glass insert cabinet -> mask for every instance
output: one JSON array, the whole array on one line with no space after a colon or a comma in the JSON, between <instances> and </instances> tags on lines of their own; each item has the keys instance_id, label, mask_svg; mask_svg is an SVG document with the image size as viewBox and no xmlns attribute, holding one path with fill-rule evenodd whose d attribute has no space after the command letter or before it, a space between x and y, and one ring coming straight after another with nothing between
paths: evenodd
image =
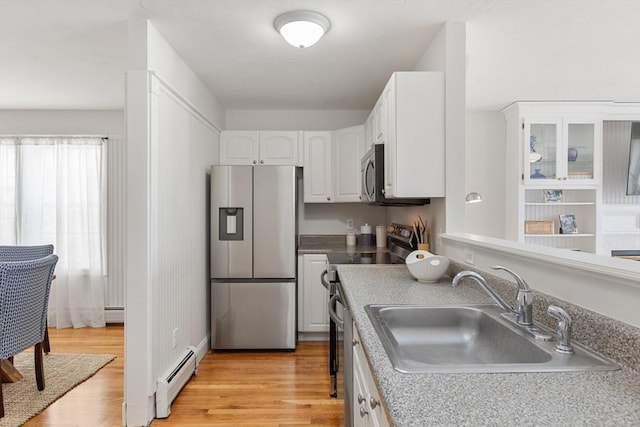
<instances>
[{"instance_id":1,"label":"glass insert cabinet","mask_svg":"<svg viewBox=\"0 0 640 427\"><path fill-rule=\"evenodd\" d=\"M599 182L599 171L597 167L600 163L600 152L602 132L602 120L592 119L568 118L556 117L554 118L526 118L523 123L524 141L523 153L523 179L525 184L552 184L556 186L595 185Z\"/></svg>"},{"instance_id":2,"label":"glass insert cabinet","mask_svg":"<svg viewBox=\"0 0 640 427\"><path fill-rule=\"evenodd\" d=\"M595 253L598 249L598 212L601 201L603 120L612 103L608 102L548 102L525 101L511 104L502 110L506 120L505 175L505 239L549 247L562 248ZM570 227L562 227L564 219L570 219Z\"/></svg>"}]
</instances>

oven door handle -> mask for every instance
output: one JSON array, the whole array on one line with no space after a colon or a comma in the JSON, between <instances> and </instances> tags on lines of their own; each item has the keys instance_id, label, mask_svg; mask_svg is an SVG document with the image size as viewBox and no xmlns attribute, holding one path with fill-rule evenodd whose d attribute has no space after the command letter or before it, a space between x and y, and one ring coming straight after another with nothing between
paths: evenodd
<instances>
[{"instance_id":1,"label":"oven door handle","mask_svg":"<svg viewBox=\"0 0 640 427\"><path fill-rule=\"evenodd\" d=\"M338 293L335 293L330 299L328 305L328 313L331 318L338 326L343 327L344 323L343 319L338 316L336 312L336 308L337 302L339 302L344 305Z\"/></svg>"},{"instance_id":2,"label":"oven door handle","mask_svg":"<svg viewBox=\"0 0 640 427\"><path fill-rule=\"evenodd\" d=\"M328 290L330 290L330 286L329 282L324 278L327 277L328 279L328 270L326 269L321 273L320 280L321 282L324 287Z\"/></svg>"}]
</instances>

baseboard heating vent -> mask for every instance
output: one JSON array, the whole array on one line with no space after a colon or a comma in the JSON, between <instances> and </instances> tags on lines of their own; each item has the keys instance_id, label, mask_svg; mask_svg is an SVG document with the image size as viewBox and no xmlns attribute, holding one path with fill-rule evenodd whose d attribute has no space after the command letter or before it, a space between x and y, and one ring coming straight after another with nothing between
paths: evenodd
<instances>
[{"instance_id":1,"label":"baseboard heating vent","mask_svg":"<svg viewBox=\"0 0 640 427\"><path fill-rule=\"evenodd\" d=\"M194 346L189 346L173 366L161 377L157 380L156 399L156 418L167 418L171 412L170 409L171 404L182 388L189 380L196 370L196 350Z\"/></svg>"}]
</instances>

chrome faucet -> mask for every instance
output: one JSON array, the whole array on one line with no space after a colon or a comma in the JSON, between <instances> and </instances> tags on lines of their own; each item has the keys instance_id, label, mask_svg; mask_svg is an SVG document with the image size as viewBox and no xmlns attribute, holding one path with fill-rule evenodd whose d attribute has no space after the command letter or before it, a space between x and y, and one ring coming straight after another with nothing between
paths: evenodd
<instances>
[{"instance_id":1,"label":"chrome faucet","mask_svg":"<svg viewBox=\"0 0 640 427\"><path fill-rule=\"evenodd\" d=\"M574 352L573 348L570 343L571 337L571 327L572 321L569 315L561 308L553 305L548 307L547 313L558 321L557 327L558 343L556 346L556 351L565 354L573 354Z\"/></svg>"},{"instance_id":2,"label":"chrome faucet","mask_svg":"<svg viewBox=\"0 0 640 427\"><path fill-rule=\"evenodd\" d=\"M455 276L452 282L452 286L458 286L460 281L465 278L470 278L475 280L504 311L516 314L516 322L521 325L529 327L533 327L533 321L532 308L533 298L532 291L524 280L516 273L505 267L495 265L490 268L497 270L503 270L510 274L515 278L518 288L516 298L517 306L516 310L510 306L495 293L489 286L485 279L477 273L470 271L462 271Z\"/></svg>"}]
</instances>

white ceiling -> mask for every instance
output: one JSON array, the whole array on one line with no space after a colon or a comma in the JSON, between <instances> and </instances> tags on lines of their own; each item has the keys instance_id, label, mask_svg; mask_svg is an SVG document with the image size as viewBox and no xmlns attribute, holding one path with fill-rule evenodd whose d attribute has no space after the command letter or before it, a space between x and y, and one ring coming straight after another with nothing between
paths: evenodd
<instances>
[{"instance_id":1,"label":"white ceiling","mask_svg":"<svg viewBox=\"0 0 640 427\"><path fill-rule=\"evenodd\" d=\"M0 0L0 109L121 109L124 105L124 73L126 69L126 25L128 17L136 13L148 18L227 108L286 109L370 109L392 71L412 69L444 21L467 21L468 58L467 103L471 110L497 110L516 100L595 100L640 101L640 0L563 1L489 0L312 0ZM273 29L272 20L282 12L309 8L330 18L332 28L318 44L304 51L287 45Z\"/></svg>"}]
</instances>

